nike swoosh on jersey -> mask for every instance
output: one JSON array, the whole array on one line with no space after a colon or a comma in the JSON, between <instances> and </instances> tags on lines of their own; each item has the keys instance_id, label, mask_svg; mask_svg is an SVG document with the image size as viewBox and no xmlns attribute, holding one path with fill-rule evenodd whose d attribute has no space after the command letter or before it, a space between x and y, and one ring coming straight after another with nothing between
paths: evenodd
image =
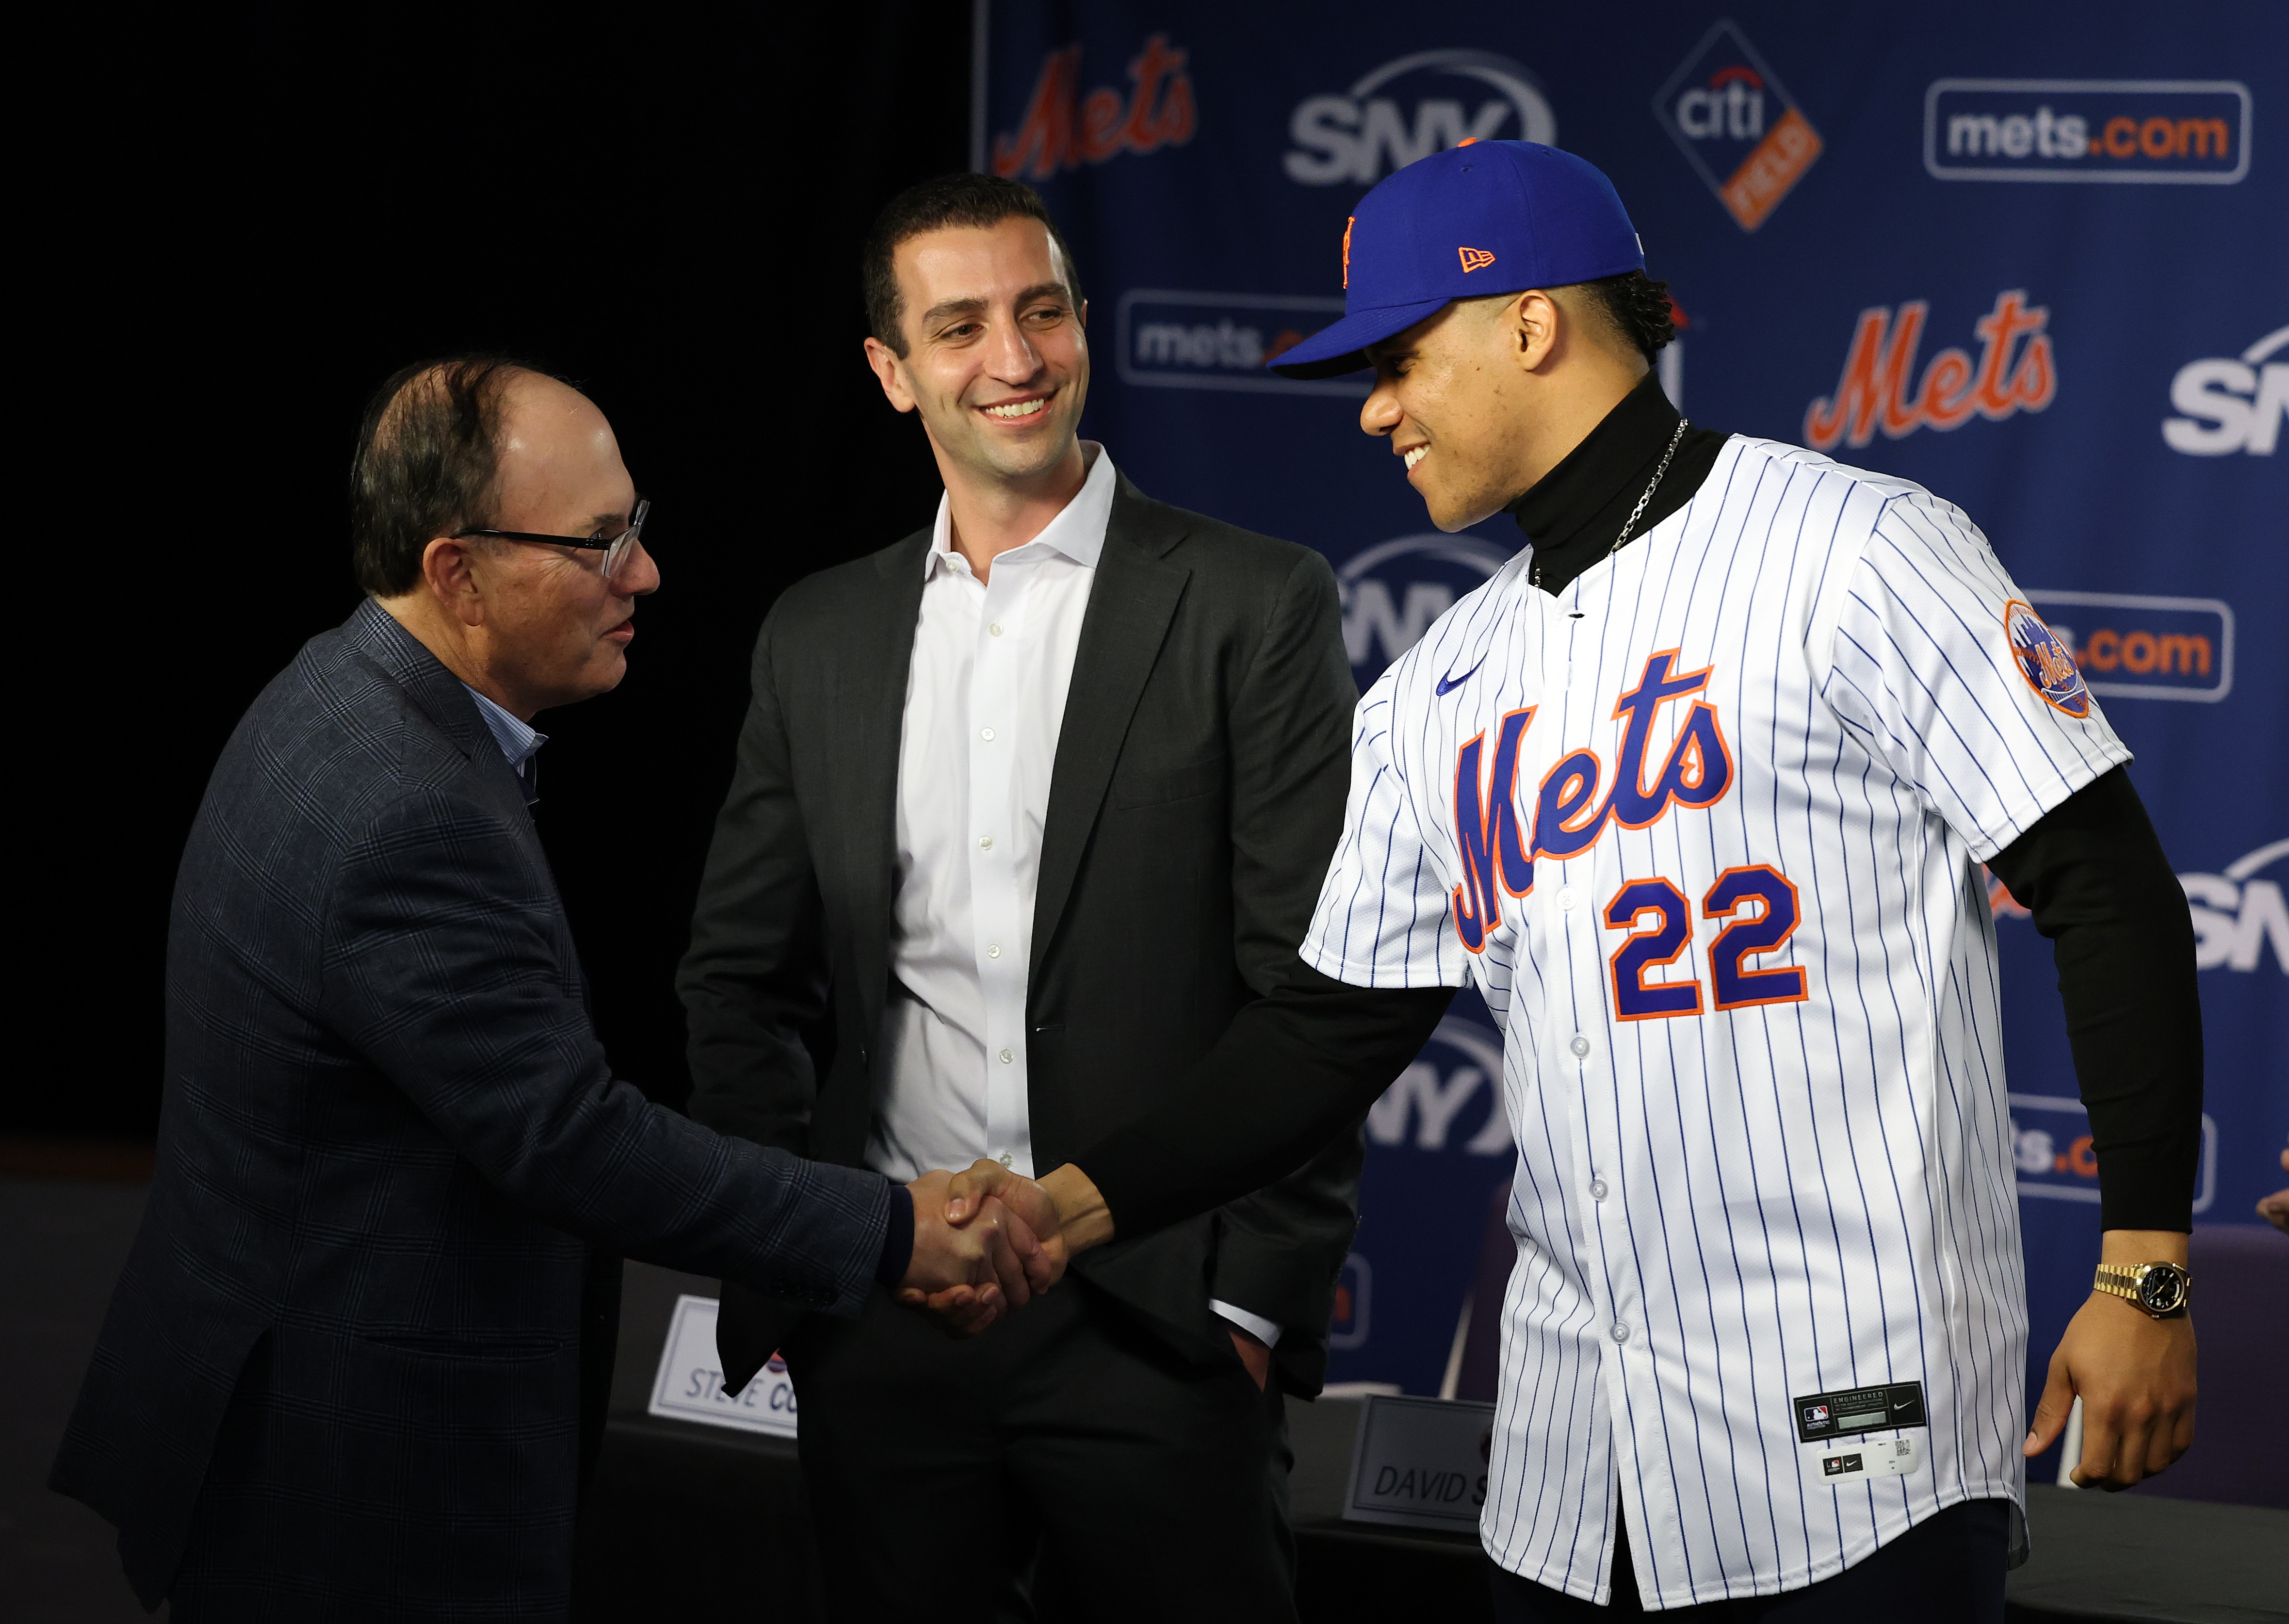
<instances>
[{"instance_id":1,"label":"nike swoosh on jersey","mask_svg":"<svg viewBox=\"0 0 2289 1624\"><path fill-rule=\"evenodd\" d=\"M1436 696L1444 697L1467 681L1483 664L1486 657L1483 653L1479 661L1458 677L1451 676L1442 677L1436 685Z\"/></svg>"}]
</instances>

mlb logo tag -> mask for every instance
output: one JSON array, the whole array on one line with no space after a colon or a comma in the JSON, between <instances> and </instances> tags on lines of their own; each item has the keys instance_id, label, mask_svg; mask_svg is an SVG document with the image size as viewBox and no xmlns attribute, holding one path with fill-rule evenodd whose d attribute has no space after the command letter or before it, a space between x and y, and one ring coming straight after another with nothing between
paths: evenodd
<instances>
[{"instance_id":1,"label":"mlb logo tag","mask_svg":"<svg viewBox=\"0 0 2289 1624\"><path fill-rule=\"evenodd\" d=\"M2089 717L2093 704L2080 669L2071 652L2028 603L2014 599L2006 605L2003 617L2006 637L2014 657L2029 685L2057 711L2078 720Z\"/></svg>"},{"instance_id":2,"label":"mlb logo tag","mask_svg":"<svg viewBox=\"0 0 2289 1624\"><path fill-rule=\"evenodd\" d=\"M1817 1426L1826 1423L1830 1417L1829 1406L1823 1405L1808 1405L1804 1412L1806 1426Z\"/></svg>"},{"instance_id":3,"label":"mlb logo tag","mask_svg":"<svg viewBox=\"0 0 2289 1624\"><path fill-rule=\"evenodd\" d=\"M1755 231L1817 159L1824 146L1817 132L1739 29L1727 20L1716 25L1656 95L1653 111L1705 182L1744 231Z\"/></svg>"},{"instance_id":4,"label":"mlb logo tag","mask_svg":"<svg viewBox=\"0 0 2289 1624\"><path fill-rule=\"evenodd\" d=\"M1822 1464L1824 1476L1832 1477L1861 1471L1863 1463L1862 1455L1854 1453L1823 1458Z\"/></svg>"}]
</instances>

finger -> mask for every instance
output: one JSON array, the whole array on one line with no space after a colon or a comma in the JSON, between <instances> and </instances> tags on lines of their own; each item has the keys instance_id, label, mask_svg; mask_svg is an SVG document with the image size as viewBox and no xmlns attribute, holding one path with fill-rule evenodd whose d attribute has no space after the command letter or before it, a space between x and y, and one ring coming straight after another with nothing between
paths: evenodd
<instances>
[{"instance_id":1,"label":"finger","mask_svg":"<svg viewBox=\"0 0 2289 1624\"><path fill-rule=\"evenodd\" d=\"M945 1214L946 1222L958 1228L964 1224L988 1197L999 1194L1015 1178L1009 1169L993 1160L979 1158L968 1168L953 1175L950 1182Z\"/></svg>"},{"instance_id":2,"label":"finger","mask_svg":"<svg viewBox=\"0 0 2289 1624\"><path fill-rule=\"evenodd\" d=\"M895 1300L903 1306L910 1308L927 1308L929 1300L927 1294L915 1287L903 1287L897 1292Z\"/></svg>"},{"instance_id":3,"label":"finger","mask_svg":"<svg viewBox=\"0 0 2289 1624\"><path fill-rule=\"evenodd\" d=\"M1025 1230L1021 1220L997 1201L989 1202L990 1212L981 1213L978 1228L986 1230L985 1258L1012 1310L1025 1305L1033 1293L1012 1231Z\"/></svg>"},{"instance_id":4,"label":"finger","mask_svg":"<svg viewBox=\"0 0 2289 1624\"><path fill-rule=\"evenodd\" d=\"M2112 1487L2113 1470L2118 1440L2118 1420L2110 1407L2092 1403L2086 1395L2084 1412L2081 1456L2069 1477L2078 1487Z\"/></svg>"},{"instance_id":5,"label":"finger","mask_svg":"<svg viewBox=\"0 0 2289 1624\"><path fill-rule=\"evenodd\" d=\"M2067 1422L2075 1395L2073 1384L2062 1359L2054 1354L2050 1365L2046 1382L2027 1437L2022 1445L2022 1456L2032 1458L2052 1446Z\"/></svg>"}]
</instances>

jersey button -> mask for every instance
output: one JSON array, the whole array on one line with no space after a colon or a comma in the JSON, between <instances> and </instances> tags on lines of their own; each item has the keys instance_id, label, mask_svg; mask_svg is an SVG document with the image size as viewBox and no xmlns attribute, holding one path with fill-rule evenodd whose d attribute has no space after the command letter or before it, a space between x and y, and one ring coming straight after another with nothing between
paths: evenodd
<instances>
[{"instance_id":1,"label":"jersey button","mask_svg":"<svg viewBox=\"0 0 2289 1624\"><path fill-rule=\"evenodd\" d=\"M1578 892L1571 886L1560 889L1558 896L1559 904L1563 911L1571 912L1577 908L1579 901Z\"/></svg>"},{"instance_id":2,"label":"jersey button","mask_svg":"<svg viewBox=\"0 0 2289 1624\"><path fill-rule=\"evenodd\" d=\"M1605 1180L1599 1179L1592 1181L1589 1187L1589 1191L1594 1201L1603 1202L1608 1198L1609 1189Z\"/></svg>"},{"instance_id":3,"label":"jersey button","mask_svg":"<svg viewBox=\"0 0 2289 1624\"><path fill-rule=\"evenodd\" d=\"M1618 1344L1624 1343L1630 1339L1631 1328L1627 1324L1617 1322L1612 1327L1611 1333L1612 1339Z\"/></svg>"},{"instance_id":4,"label":"jersey button","mask_svg":"<svg viewBox=\"0 0 2289 1624\"><path fill-rule=\"evenodd\" d=\"M1586 1036L1576 1035L1571 1041L1568 1047L1575 1056L1581 1057L1588 1055L1591 1046Z\"/></svg>"}]
</instances>

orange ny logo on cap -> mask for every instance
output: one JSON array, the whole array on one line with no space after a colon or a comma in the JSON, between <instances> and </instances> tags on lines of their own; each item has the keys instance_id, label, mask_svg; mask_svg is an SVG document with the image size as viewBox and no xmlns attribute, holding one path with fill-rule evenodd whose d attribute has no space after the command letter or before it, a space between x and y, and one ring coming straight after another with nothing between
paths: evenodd
<instances>
[{"instance_id":1,"label":"orange ny logo on cap","mask_svg":"<svg viewBox=\"0 0 2289 1624\"><path fill-rule=\"evenodd\" d=\"M1462 271L1468 274L1493 264L1496 257L1490 252L1479 249L1464 246L1457 248Z\"/></svg>"},{"instance_id":2,"label":"orange ny logo on cap","mask_svg":"<svg viewBox=\"0 0 2289 1624\"><path fill-rule=\"evenodd\" d=\"M1352 233L1356 216L1347 218L1342 249L1342 284L1344 290L1348 290L1348 270Z\"/></svg>"}]
</instances>

